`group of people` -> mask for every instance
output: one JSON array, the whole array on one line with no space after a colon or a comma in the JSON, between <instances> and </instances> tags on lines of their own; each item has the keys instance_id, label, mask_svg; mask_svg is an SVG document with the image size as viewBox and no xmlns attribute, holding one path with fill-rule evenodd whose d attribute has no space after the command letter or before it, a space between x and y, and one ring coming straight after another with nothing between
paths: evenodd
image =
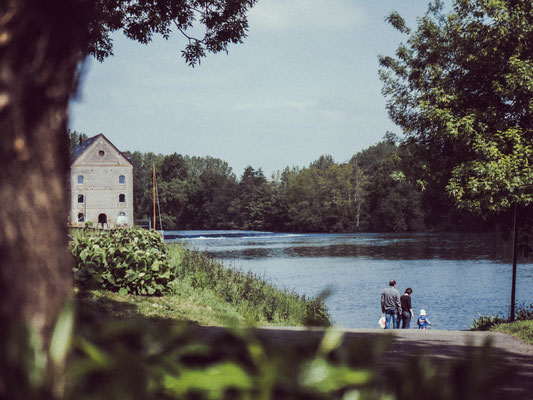
<instances>
[{"instance_id":1,"label":"group of people","mask_svg":"<svg viewBox=\"0 0 533 400\"><path fill-rule=\"evenodd\" d=\"M401 297L396 287L396 280L389 280L389 286L382 291L381 296L381 306L382 312L385 316L385 329L400 329L400 322L401 324L401 329L409 329L410 327L411 320L414 316L411 303L411 295L413 292L411 288L407 288ZM422 309L416 323L420 329L427 329L431 323L427 317L426 311Z\"/></svg>"}]
</instances>

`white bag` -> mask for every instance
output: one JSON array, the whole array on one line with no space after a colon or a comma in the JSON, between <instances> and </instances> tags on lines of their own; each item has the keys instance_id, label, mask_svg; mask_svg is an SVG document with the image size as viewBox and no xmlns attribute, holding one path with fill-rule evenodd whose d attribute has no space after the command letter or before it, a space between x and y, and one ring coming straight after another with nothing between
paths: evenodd
<instances>
[{"instance_id":1,"label":"white bag","mask_svg":"<svg viewBox=\"0 0 533 400\"><path fill-rule=\"evenodd\" d=\"M381 318L378 320L378 324L381 329L385 329L386 323L386 321L385 314L382 314Z\"/></svg>"}]
</instances>

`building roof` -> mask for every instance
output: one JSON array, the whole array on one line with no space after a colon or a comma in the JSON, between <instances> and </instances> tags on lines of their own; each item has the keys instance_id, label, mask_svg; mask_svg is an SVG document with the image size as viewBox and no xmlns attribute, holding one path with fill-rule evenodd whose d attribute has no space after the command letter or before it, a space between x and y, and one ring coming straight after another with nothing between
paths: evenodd
<instances>
[{"instance_id":1,"label":"building roof","mask_svg":"<svg viewBox=\"0 0 533 400\"><path fill-rule=\"evenodd\" d=\"M71 152L71 156L70 161L71 165L100 137L104 138L119 154L121 154L131 165L132 163L128 157L114 146L101 132L100 134L84 140L76 145Z\"/></svg>"}]
</instances>

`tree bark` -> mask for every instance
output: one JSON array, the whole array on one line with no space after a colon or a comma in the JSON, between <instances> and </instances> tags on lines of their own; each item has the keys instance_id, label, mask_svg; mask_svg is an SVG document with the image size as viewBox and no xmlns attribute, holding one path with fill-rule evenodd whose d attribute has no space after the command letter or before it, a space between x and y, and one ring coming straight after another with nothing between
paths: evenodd
<instances>
[{"instance_id":1,"label":"tree bark","mask_svg":"<svg viewBox=\"0 0 533 400\"><path fill-rule=\"evenodd\" d=\"M74 92L88 37L90 12L87 0L3 0L0 6L0 244L0 320L3 325L20 321L38 331L46 344L59 311L72 291L72 266L67 247L67 221L68 209L67 174L69 166L69 157L66 127L68 101Z\"/></svg>"}]
</instances>

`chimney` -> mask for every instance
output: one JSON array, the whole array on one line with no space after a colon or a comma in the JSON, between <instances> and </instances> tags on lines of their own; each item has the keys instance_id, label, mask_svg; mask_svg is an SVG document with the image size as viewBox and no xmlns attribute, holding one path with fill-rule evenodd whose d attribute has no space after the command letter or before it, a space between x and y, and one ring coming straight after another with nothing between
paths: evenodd
<instances>
[{"instance_id":1,"label":"chimney","mask_svg":"<svg viewBox=\"0 0 533 400\"><path fill-rule=\"evenodd\" d=\"M79 144L81 145L83 141L83 138L81 134L80 133L79 140Z\"/></svg>"}]
</instances>

